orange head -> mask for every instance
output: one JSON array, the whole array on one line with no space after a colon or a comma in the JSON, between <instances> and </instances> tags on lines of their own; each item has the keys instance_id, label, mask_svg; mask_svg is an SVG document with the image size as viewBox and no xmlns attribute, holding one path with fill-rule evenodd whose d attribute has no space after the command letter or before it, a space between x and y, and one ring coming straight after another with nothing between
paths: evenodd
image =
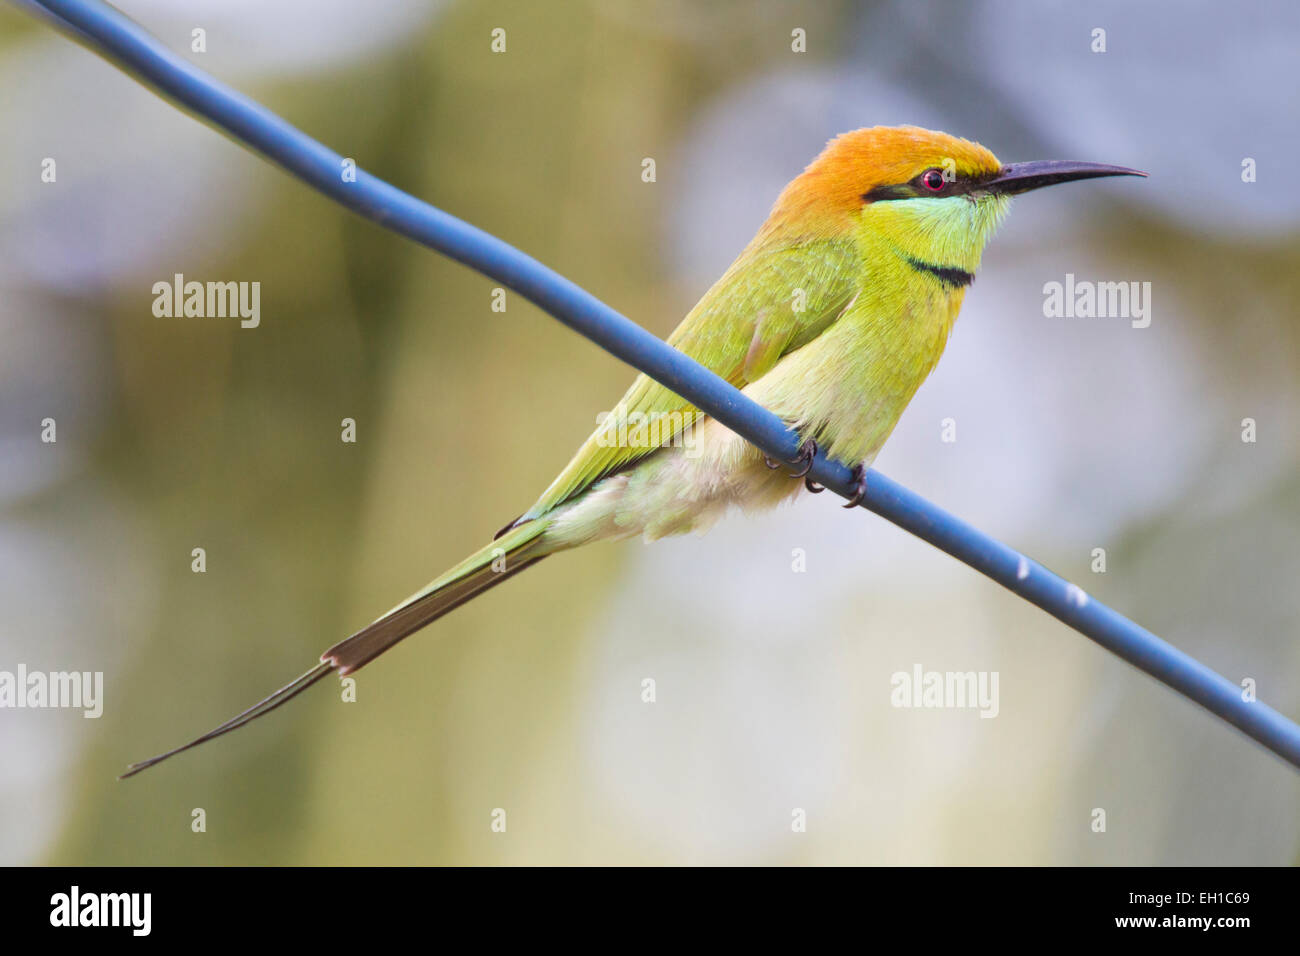
<instances>
[{"instance_id":1,"label":"orange head","mask_svg":"<svg viewBox=\"0 0 1300 956\"><path fill-rule=\"evenodd\" d=\"M973 274L983 248L1014 195L1043 186L1085 178L1146 174L1122 167L1076 162L1046 161L1003 165L986 147L971 141L914 126L888 127L877 126L845 133L830 141L820 155L782 191L760 235L765 240L797 241L828 236L853 236L881 252L892 251L912 260Z\"/></svg>"},{"instance_id":2,"label":"orange head","mask_svg":"<svg viewBox=\"0 0 1300 956\"><path fill-rule=\"evenodd\" d=\"M920 181L927 171L936 170L951 183L995 176L1002 166L995 156L980 144L943 133L912 126L892 127L877 126L844 133L829 141L821 153L783 191L772 214L789 225L811 218L820 221L818 232L825 230L828 218L847 227L873 195L880 197L885 190L909 188L924 196L918 186L932 194L939 195Z\"/></svg>"}]
</instances>

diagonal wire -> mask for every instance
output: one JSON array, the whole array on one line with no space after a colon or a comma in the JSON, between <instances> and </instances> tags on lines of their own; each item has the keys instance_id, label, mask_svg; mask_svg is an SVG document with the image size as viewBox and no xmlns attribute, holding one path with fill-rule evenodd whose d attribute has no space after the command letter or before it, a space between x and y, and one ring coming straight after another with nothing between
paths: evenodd
<instances>
[{"instance_id":1,"label":"diagonal wire","mask_svg":"<svg viewBox=\"0 0 1300 956\"><path fill-rule=\"evenodd\" d=\"M145 30L102 0L24 0L23 5L40 4L76 40L175 104L355 212L495 279L625 362L651 376L776 459L794 461L801 441L779 418L712 373L545 266L502 241L370 175L254 101L229 88L169 50ZM1258 700L1248 700L1240 687L1095 599L1049 570L871 469L861 505L953 556L1226 721L1300 769L1300 726ZM818 454L809 476L844 498L853 495L851 468Z\"/></svg>"}]
</instances>

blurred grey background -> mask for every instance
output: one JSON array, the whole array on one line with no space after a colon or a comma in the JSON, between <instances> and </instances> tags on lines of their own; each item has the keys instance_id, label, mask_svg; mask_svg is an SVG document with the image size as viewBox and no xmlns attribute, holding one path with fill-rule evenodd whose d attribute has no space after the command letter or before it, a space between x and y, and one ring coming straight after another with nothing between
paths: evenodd
<instances>
[{"instance_id":1,"label":"blurred grey background","mask_svg":"<svg viewBox=\"0 0 1300 956\"><path fill-rule=\"evenodd\" d=\"M0 10L0 667L105 672L102 718L67 710L0 710L0 863L487 863L1291 864L1300 841L1300 781L1277 758L992 583L873 516L843 513L828 495L756 519L731 518L706 537L594 547L550 561L419 635L359 674L355 704L328 683L266 720L124 784L122 766L208 729L307 667L319 653L462 557L536 497L633 374L514 295L494 313L491 282L348 214L171 106L12 5ZM1290 715L1300 715L1300 193L1292 179L1300 144L1300 9L1289 3L1029 3L454 2L450 0L123 0L119 7L187 57L380 176L526 250L663 336L752 236L779 190L838 131L909 122L980 140L1004 161L1066 158L1139 166L1151 179L1070 185L1021 198L989 250L945 356L877 462L880 470L1038 559ZM1043 317L1043 284L1065 277L1152 283L1152 323ZM890 675L914 668L1000 674L1000 714L892 708ZM153 316L153 282L186 278L261 282L261 324ZM357 420L357 443L339 441L345 417ZM45 417L57 420L57 443L40 442ZM206 549L207 572L190 571L194 547ZM206 52L189 52L193 28L205 30ZM57 182L41 182L44 158L57 160Z\"/></svg>"}]
</instances>

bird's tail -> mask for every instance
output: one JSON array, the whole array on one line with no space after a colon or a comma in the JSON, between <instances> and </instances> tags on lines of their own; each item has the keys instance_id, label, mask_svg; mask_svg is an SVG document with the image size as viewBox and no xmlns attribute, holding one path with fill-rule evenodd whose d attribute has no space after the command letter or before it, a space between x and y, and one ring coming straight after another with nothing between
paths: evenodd
<instances>
[{"instance_id":1,"label":"bird's tail","mask_svg":"<svg viewBox=\"0 0 1300 956\"><path fill-rule=\"evenodd\" d=\"M537 562L549 552L542 543L548 521L539 518L510 529L366 627L325 651L315 667L240 714L190 742L159 755L131 765L119 779L132 776L170 757L237 729L282 705L335 670L341 677L354 672L411 634L489 589Z\"/></svg>"},{"instance_id":2,"label":"bird's tail","mask_svg":"<svg viewBox=\"0 0 1300 956\"><path fill-rule=\"evenodd\" d=\"M539 540L546 527L546 520L536 520L512 529L463 561L366 627L321 654L321 661L330 665L344 676L357 670L406 637L474 597L528 567L543 557Z\"/></svg>"}]
</instances>

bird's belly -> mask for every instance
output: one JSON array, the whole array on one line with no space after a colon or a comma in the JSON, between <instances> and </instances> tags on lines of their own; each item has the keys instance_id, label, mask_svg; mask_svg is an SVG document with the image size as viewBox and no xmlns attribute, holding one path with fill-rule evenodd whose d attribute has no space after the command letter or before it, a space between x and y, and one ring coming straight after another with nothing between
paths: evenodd
<instances>
[{"instance_id":1,"label":"bird's belly","mask_svg":"<svg viewBox=\"0 0 1300 956\"><path fill-rule=\"evenodd\" d=\"M591 541L644 535L649 540L686 532L707 530L733 505L749 510L767 509L792 496L804 487L802 481L791 477L789 468L768 469L762 454L745 440L712 419L705 419L687 435L681 447L666 447L630 469L600 481L579 498L554 511L546 536L556 547L571 547Z\"/></svg>"}]
</instances>

